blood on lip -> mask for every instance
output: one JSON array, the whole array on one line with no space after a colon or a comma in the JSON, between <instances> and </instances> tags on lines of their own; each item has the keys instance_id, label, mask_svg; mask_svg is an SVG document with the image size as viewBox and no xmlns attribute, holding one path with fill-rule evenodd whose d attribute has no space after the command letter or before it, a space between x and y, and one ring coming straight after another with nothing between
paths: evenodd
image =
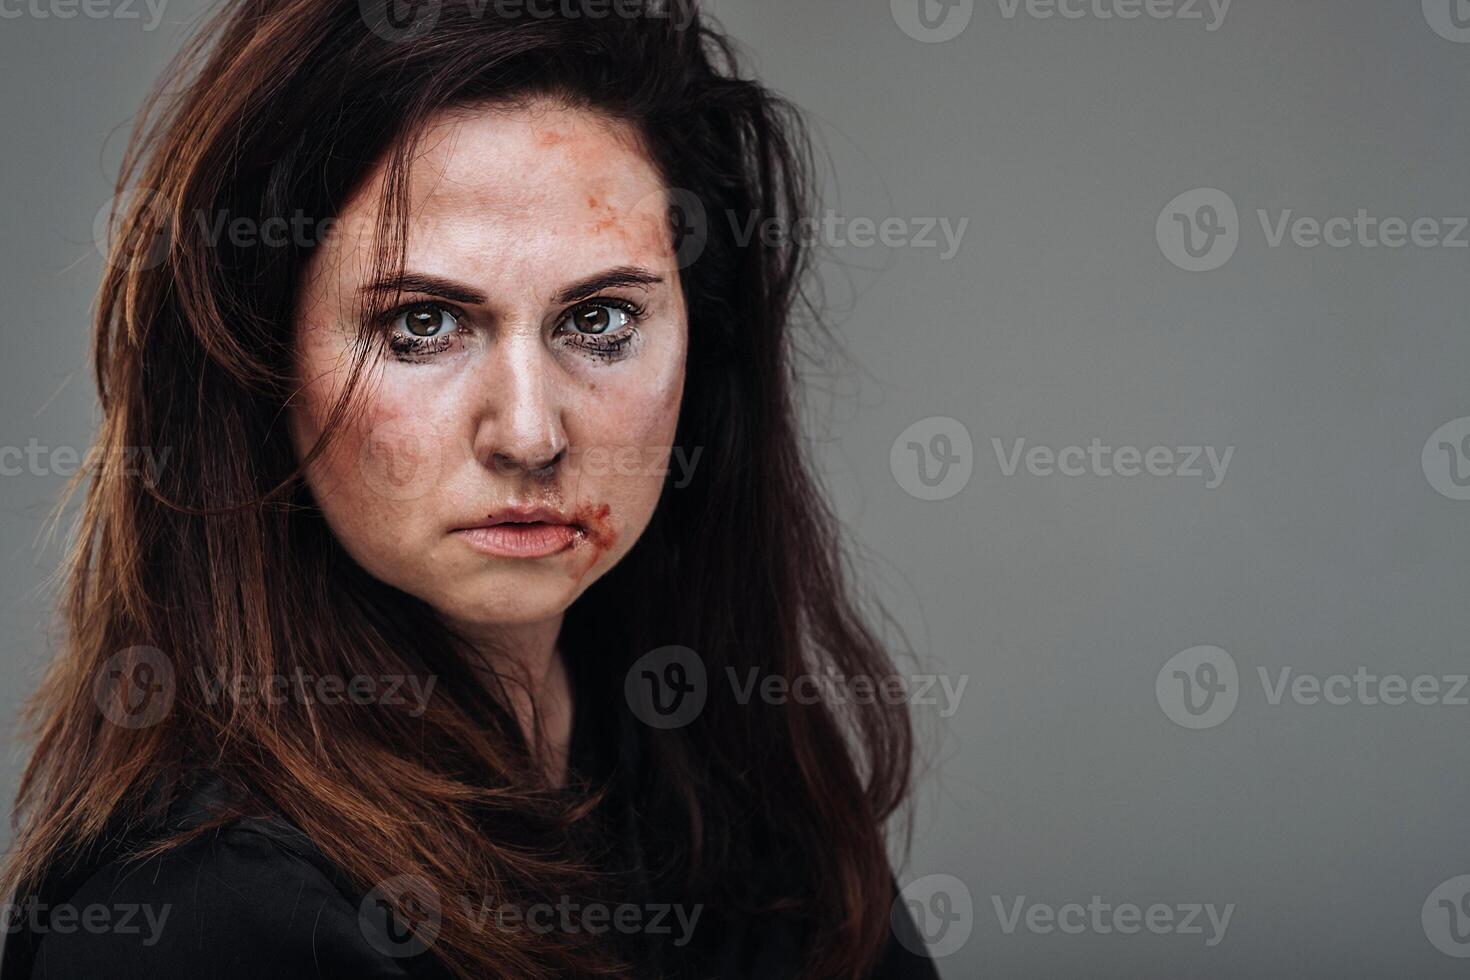
<instances>
[{"instance_id":1,"label":"blood on lip","mask_svg":"<svg viewBox=\"0 0 1470 980\"><path fill-rule=\"evenodd\" d=\"M571 578L579 579L587 573L616 542L617 536L610 519L611 507L607 504L588 504L579 508L574 515L574 521L579 527L582 533L575 547L586 545L585 559L579 567L571 569Z\"/></svg>"}]
</instances>

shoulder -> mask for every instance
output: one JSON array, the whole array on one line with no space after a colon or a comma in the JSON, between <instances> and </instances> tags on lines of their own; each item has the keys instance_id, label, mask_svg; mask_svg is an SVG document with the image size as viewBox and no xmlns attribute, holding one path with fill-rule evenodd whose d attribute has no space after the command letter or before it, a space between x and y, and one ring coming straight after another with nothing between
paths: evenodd
<instances>
[{"instance_id":1,"label":"shoulder","mask_svg":"<svg viewBox=\"0 0 1470 980\"><path fill-rule=\"evenodd\" d=\"M414 964L379 953L359 926L358 903L344 879L289 824L275 819L240 820L142 861L119 855L51 874L33 891L17 897L10 907L2 979L95 977L134 978L208 975L214 980L253 978L409 977Z\"/></svg>"}]
</instances>

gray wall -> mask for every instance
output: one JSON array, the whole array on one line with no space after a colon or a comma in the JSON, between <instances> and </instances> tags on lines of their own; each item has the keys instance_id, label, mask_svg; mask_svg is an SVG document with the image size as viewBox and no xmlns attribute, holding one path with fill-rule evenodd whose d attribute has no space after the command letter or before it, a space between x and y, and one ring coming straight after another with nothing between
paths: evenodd
<instances>
[{"instance_id":1,"label":"gray wall","mask_svg":"<svg viewBox=\"0 0 1470 980\"><path fill-rule=\"evenodd\" d=\"M813 428L839 509L863 549L865 582L897 615L925 672L964 690L958 701L915 706L930 749L911 862L899 875L915 900L948 899L953 922L929 921L945 977L1447 977L1464 975L1470 913L1450 910L1470 888L1465 764L1467 603L1470 499L1469 253L1470 25L1466 0L1236 0L1223 13L1205 0L1073 0L1074 19L1009 0L957 4L945 40L926 40L912 0L715 0L712 7L750 50L759 74L810 112L827 150L826 205L842 218L824 234L831 317L854 362L813 389ZM199 7L171 0L156 30L139 18L0 20L0 97L6 129L0 283L6 305L0 446L48 450L5 461L0 709L9 715L47 652L45 578L58 553L37 540L71 447L81 451L95 418L83 329L101 261L90 243L132 111ZM957 253L912 241L929 218L968 223ZM1155 906L1157 932L1119 933L1111 906ZM1095 899L1111 908L1063 915L1082 931L1047 930L1045 911ZM854 245L852 219L889 220L888 244ZM1231 912L1224 934L1202 911L1191 933L1177 928L1193 903ZM1321 243L1297 219L1355 218ZM12 749L0 785L10 795L20 759Z\"/></svg>"}]
</instances>

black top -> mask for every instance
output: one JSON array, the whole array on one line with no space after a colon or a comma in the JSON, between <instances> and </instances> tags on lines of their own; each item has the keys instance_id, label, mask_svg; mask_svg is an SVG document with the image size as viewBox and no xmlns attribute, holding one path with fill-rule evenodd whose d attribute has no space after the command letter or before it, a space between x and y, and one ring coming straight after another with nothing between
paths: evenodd
<instances>
[{"instance_id":1,"label":"black top","mask_svg":"<svg viewBox=\"0 0 1470 980\"><path fill-rule=\"evenodd\" d=\"M387 935L395 926L373 916L374 903L284 818L242 820L145 862L122 861L118 844L69 869L55 868L36 888L17 898L9 913L0 980L209 978L215 980L302 980L309 978L409 978L449 980L446 966L409 936ZM798 933L793 922L750 921L726 914L694 919L671 908L656 927L652 905L642 911L648 934L660 928L676 941L702 932L700 974L719 980L783 980L797 977ZM576 772L592 772L612 763L618 773L636 768L636 737L619 710L620 739L596 736L597 705L606 705L606 689L583 699L580 685L569 764ZM910 950L924 949L910 918L898 914L883 959L872 980L938 980L931 960ZM204 820L221 786L206 777L169 812L168 824L183 829Z\"/></svg>"}]
</instances>

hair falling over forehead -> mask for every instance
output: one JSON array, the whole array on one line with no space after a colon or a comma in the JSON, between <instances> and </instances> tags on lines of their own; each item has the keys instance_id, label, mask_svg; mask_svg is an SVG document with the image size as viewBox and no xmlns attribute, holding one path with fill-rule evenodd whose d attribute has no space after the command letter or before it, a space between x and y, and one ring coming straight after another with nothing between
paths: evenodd
<instances>
[{"instance_id":1,"label":"hair falling over forehead","mask_svg":"<svg viewBox=\"0 0 1470 980\"><path fill-rule=\"evenodd\" d=\"M280 812L365 890L396 875L419 875L445 895L493 893L507 903L596 893L595 792L574 805L547 786L502 691L480 683L464 647L426 606L368 577L342 552L309 499L283 418L292 393L291 315L311 241L262 250L209 239L194 215L331 218L378 162L387 160L380 272L400 271L407 220L404 192L416 126L445 109L549 96L632 123L668 186L693 195L708 212L792 220L810 212L810 148L796 112L742 72L731 43L687 0L650 4L644 17L510 17L491 4L445 1L407 29L373 15L368 0L228 0L163 78L130 145L118 189L141 189L118 214L95 322L95 367L103 415L61 606L67 636L29 710L36 745L21 785L7 883L11 889L99 843L115 821L138 821L191 766L215 770L243 801L215 825L259 805ZM892 666L852 599L835 524L810 471L799 429L792 324L809 258L797 242L739 244L726 222L710 220L701 253L681 273L690 324L686 393L676 441L703 448L704 461L685 487L666 491L643 537L568 613L567 630L596 637L596 653L619 678L642 653L672 642L696 649L712 673L886 675ZM698 720L678 730L640 733L649 779L638 800L659 857L653 882L668 899L777 904L808 924L807 977L863 977L886 941L891 893L883 825L907 797L912 737L903 705L739 704L714 692ZM458 976L633 976L626 953L587 933L478 930L458 904L446 901L434 951ZM208 697L200 677L280 675L298 669L314 675L396 674L438 680L423 715L306 703L260 704ZM94 698L97 673L138 647L161 650L175 667L174 703L158 723L133 728L108 722ZM802 871L800 894L755 894L741 872L773 861ZM122 446L169 447L171 463L152 481L130 478L116 462ZM361 349L351 375L360 380L369 361ZM353 411L345 396L331 424Z\"/></svg>"}]
</instances>

